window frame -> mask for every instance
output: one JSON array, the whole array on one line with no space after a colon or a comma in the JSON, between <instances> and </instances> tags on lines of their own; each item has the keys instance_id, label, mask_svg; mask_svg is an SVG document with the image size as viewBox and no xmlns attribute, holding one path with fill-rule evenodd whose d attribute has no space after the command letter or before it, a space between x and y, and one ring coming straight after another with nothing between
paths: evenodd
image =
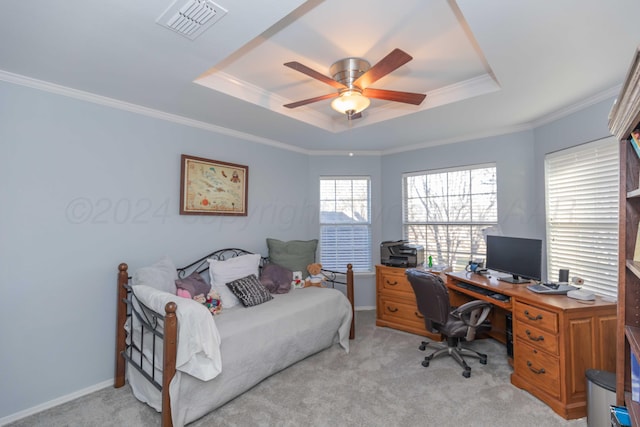
<instances>
[{"instance_id":1,"label":"window frame","mask_svg":"<svg viewBox=\"0 0 640 427\"><path fill-rule=\"evenodd\" d=\"M446 259L433 258L433 263L448 267L453 259L455 264L454 268L464 268L462 258L464 257L464 264L473 259L486 259L486 243L484 239L484 233L489 229L496 229L498 225L498 171L496 162L484 163L403 173L402 178L402 231L403 239L408 240L409 228L413 226L425 227L425 240L428 233L428 227L440 226L449 227L469 227L468 240L469 252L465 253L456 250L452 251L447 248L439 253L446 253ZM459 172L465 172L471 174L473 170L492 168L495 172L495 183L492 191L495 217L488 221L473 220L473 205L469 204L469 221L429 221L427 212L425 221L408 221L409 200L407 192L408 178L419 176L425 176L425 181L429 175ZM425 262L428 262L429 256L435 256L429 251L428 240L424 242L409 242L425 246ZM473 194L484 194L473 192L471 179L469 182L469 202L471 203ZM450 192L447 187L446 197L451 198L456 195ZM480 245L473 243L482 237ZM476 229L475 235L473 229Z\"/></svg>"},{"instance_id":2,"label":"window frame","mask_svg":"<svg viewBox=\"0 0 640 427\"><path fill-rule=\"evenodd\" d=\"M323 268L335 270L340 270L344 269L344 264L351 263L353 268L354 273L369 273L373 272L372 230L371 205L371 196L372 192L371 185L371 177L367 175L324 175L319 178L319 246L319 262L323 264ZM323 198L323 181L349 181L353 184L356 181L366 181L367 190L366 207L366 216L367 220L362 222L353 221L335 222L323 222L323 201L330 200ZM345 251L336 250L331 252L335 259L333 263L328 261L324 258L328 243L325 241L323 232L327 227L358 228L366 227L366 244L354 246L352 241L349 249ZM351 252L352 258L342 263L337 260L341 257L339 252ZM352 190L350 199L353 203L354 199ZM365 253L358 256L358 252L364 252Z\"/></svg>"}]
</instances>

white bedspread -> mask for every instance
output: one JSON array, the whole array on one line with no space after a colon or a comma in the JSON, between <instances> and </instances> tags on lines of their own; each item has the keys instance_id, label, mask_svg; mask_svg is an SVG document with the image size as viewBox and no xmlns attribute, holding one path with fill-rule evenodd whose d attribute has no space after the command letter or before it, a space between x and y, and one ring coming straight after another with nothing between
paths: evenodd
<instances>
[{"instance_id":1,"label":"white bedspread","mask_svg":"<svg viewBox=\"0 0 640 427\"><path fill-rule=\"evenodd\" d=\"M251 308L235 307L215 316L215 323L220 333L222 370L217 377L209 381L202 381L182 371L177 372L170 386L172 416L174 426L179 427L203 416L254 386L265 378L311 355L339 343L348 353L349 345L349 334L352 316L351 305L343 293L334 289L313 287L304 289L297 289L282 295L275 295L273 300ZM127 369L128 378L136 397L160 411L161 407L161 394L133 369Z\"/></svg>"},{"instance_id":2,"label":"white bedspread","mask_svg":"<svg viewBox=\"0 0 640 427\"><path fill-rule=\"evenodd\" d=\"M205 381L215 378L221 371L222 367L220 347L221 338L212 315L203 305L193 300L179 297L144 285L137 285L133 287L135 296L145 305L158 313L164 314L166 303L175 302L177 306L176 314L178 321L178 340L180 344L177 349L176 362L176 369ZM158 357L158 363L161 367L162 359Z\"/></svg>"}]
</instances>

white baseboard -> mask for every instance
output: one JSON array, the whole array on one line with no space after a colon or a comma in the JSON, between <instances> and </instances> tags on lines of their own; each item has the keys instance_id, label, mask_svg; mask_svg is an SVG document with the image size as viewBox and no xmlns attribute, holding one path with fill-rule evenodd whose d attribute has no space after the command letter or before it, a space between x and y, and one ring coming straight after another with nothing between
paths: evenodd
<instances>
[{"instance_id":1,"label":"white baseboard","mask_svg":"<svg viewBox=\"0 0 640 427\"><path fill-rule=\"evenodd\" d=\"M13 414L6 417L0 418L0 426L5 425L18 420L37 413L71 401L86 395L113 385L113 379L109 379L101 383L99 383L89 387L55 399L25 410Z\"/></svg>"},{"instance_id":2,"label":"white baseboard","mask_svg":"<svg viewBox=\"0 0 640 427\"><path fill-rule=\"evenodd\" d=\"M363 311L374 310L377 308L374 306L358 306L353 309L356 311Z\"/></svg>"}]
</instances>

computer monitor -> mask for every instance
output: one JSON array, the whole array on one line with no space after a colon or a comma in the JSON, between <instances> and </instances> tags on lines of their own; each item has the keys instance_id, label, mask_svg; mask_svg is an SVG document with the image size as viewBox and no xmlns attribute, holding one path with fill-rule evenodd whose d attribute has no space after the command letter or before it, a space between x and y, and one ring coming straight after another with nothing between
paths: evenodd
<instances>
[{"instance_id":1,"label":"computer monitor","mask_svg":"<svg viewBox=\"0 0 640 427\"><path fill-rule=\"evenodd\" d=\"M505 281L511 283L529 283L530 279L537 280L541 280L542 242L540 239L533 239L491 235L488 234L486 244L486 267L487 269L510 274L512 277L499 278L499 280Z\"/></svg>"}]
</instances>

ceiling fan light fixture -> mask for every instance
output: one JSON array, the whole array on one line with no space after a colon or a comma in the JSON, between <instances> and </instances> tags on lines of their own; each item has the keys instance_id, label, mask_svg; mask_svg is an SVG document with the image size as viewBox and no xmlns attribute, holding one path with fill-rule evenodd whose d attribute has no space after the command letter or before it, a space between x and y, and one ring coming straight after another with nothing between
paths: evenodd
<instances>
[{"instance_id":1,"label":"ceiling fan light fixture","mask_svg":"<svg viewBox=\"0 0 640 427\"><path fill-rule=\"evenodd\" d=\"M366 97L362 95L359 91L350 89L342 92L339 97L335 98L331 103L331 107L336 111L349 116L362 112L365 109L370 105L370 100Z\"/></svg>"}]
</instances>

